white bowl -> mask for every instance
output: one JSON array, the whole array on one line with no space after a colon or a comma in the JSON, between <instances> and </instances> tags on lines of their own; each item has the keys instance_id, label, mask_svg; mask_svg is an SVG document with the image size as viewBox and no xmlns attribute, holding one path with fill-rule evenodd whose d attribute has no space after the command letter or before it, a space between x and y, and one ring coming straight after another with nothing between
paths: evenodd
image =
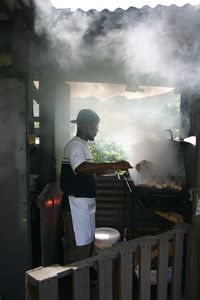
<instances>
[{"instance_id":1,"label":"white bowl","mask_svg":"<svg viewBox=\"0 0 200 300\"><path fill-rule=\"evenodd\" d=\"M96 228L95 233L95 246L102 249L105 248L110 247L114 244L120 239L120 235L119 231L113 228L105 227L99 227L101 228Z\"/></svg>"}]
</instances>

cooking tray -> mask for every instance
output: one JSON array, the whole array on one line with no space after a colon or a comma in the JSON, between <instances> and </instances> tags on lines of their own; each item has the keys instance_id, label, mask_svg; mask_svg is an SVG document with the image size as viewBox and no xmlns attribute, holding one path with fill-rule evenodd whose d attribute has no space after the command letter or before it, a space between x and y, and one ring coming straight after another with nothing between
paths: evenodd
<instances>
[{"instance_id":1,"label":"cooking tray","mask_svg":"<svg viewBox=\"0 0 200 300\"><path fill-rule=\"evenodd\" d=\"M179 211L181 212L184 206L186 201L188 200L189 196L188 192L184 189L183 190L179 190L173 189L168 187L160 189L157 188L152 186L140 185L136 185L135 187L135 191L143 204L151 211L158 210L165 212L173 211L175 212Z\"/></svg>"}]
</instances>

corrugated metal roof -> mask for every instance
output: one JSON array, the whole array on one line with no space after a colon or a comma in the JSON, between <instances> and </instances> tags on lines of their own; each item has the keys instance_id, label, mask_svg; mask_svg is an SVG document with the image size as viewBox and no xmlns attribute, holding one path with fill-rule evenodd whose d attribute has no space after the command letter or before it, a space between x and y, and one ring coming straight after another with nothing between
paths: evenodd
<instances>
[{"instance_id":1,"label":"corrugated metal roof","mask_svg":"<svg viewBox=\"0 0 200 300\"><path fill-rule=\"evenodd\" d=\"M52 58L61 66L69 71L91 66L96 70L96 74L100 74L101 67L113 66L121 74L127 77L128 82L147 84L147 83L164 79L169 84L182 83L187 77L187 81L196 83L199 76L199 69L200 59L199 52L200 46L199 33L200 29L199 6L193 6L188 4L181 7L175 5L167 6L159 5L154 8L145 6L140 9L133 7L124 10L119 8L112 12L106 9L100 12L93 10L86 12L79 10L73 12L67 9L51 9L42 11L42 9L37 11L35 26L37 33L47 37L48 43L51 47ZM145 78L150 78L150 80L145 80Z\"/></svg>"},{"instance_id":2,"label":"corrugated metal roof","mask_svg":"<svg viewBox=\"0 0 200 300\"><path fill-rule=\"evenodd\" d=\"M141 22L145 21L149 19L156 21L160 21L161 20L166 22L172 26L175 24L180 25L181 21L186 22L191 20L191 14L195 18L197 18L200 10L200 6L194 6L187 4L181 7L174 5L168 6L158 5L153 8L147 5L141 8L137 8L132 6L125 10L118 8L116 10L112 11L105 9L100 12L94 9L88 11L84 11L79 9L74 12L68 9L53 9L53 11L49 12L51 16L52 27L65 20L72 16L80 15L80 17L86 15L92 18L92 23L89 30L90 37L100 33L104 33L108 30L125 28L128 26L133 26L137 25L137 22ZM44 12L44 17L49 18L47 11L41 10L41 16ZM46 25L44 20L40 22L44 22L44 26ZM192 26L189 21L190 27Z\"/></svg>"},{"instance_id":3,"label":"corrugated metal roof","mask_svg":"<svg viewBox=\"0 0 200 300\"><path fill-rule=\"evenodd\" d=\"M79 8L75 9L77 10L73 10L70 8L56 8L54 7L55 10L60 11L64 11L68 13L73 13L79 11L84 13L88 13L92 12L101 13L107 12L108 13L115 13L120 11L121 13L122 11L124 12L132 10L136 10L140 11L162 9L168 9L176 7L177 9L187 7L192 7L196 9L200 8L200 4L196 5L191 5L193 4L186 3L185 5L179 6L175 4L167 5L168 6L160 4L159 4L153 7L148 5L145 5L139 8L134 6L130 6L125 9L122 7L117 7L116 9L112 10L111 10L106 7L104 9L100 10L93 8L86 10Z\"/></svg>"},{"instance_id":4,"label":"corrugated metal roof","mask_svg":"<svg viewBox=\"0 0 200 300\"><path fill-rule=\"evenodd\" d=\"M184 6L184 5L190 3L188 4L195 5L200 4L200 1L198 4L198 0L144 0L114 0L104 1L106 0L98 1L93 1L87 0L83 1L79 0L68 1L58 0L50 0L54 7L59 8L68 8L73 11L80 9L84 11L88 11L92 9L96 9L95 10L100 12L105 9L109 10L110 11L114 11L119 8L126 10L130 7L133 6L140 9L141 8L145 6L148 6L153 8L157 6L158 5L169 6L174 4L180 7Z\"/></svg>"}]
</instances>

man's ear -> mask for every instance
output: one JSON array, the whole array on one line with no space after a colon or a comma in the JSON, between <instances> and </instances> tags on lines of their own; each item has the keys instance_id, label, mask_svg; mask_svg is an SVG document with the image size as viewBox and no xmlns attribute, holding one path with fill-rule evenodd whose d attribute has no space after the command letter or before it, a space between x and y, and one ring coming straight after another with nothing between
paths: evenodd
<instances>
[{"instance_id":1,"label":"man's ear","mask_svg":"<svg viewBox=\"0 0 200 300\"><path fill-rule=\"evenodd\" d=\"M88 128L88 124L84 123L81 123L81 128L84 129Z\"/></svg>"},{"instance_id":2,"label":"man's ear","mask_svg":"<svg viewBox=\"0 0 200 300\"><path fill-rule=\"evenodd\" d=\"M81 129L85 127L85 124L80 122L80 123L77 124L78 129Z\"/></svg>"}]
</instances>

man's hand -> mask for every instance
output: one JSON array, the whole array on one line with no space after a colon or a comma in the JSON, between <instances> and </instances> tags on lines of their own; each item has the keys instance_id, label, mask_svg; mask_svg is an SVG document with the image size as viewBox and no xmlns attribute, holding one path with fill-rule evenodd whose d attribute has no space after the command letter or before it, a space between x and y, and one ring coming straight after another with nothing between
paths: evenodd
<instances>
[{"instance_id":1,"label":"man's hand","mask_svg":"<svg viewBox=\"0 0 200 300\"><path fill-rule=\"evenodd\" d=\"M120 162L113 163L112 168L113 170L118 171L125 171L131 168L134 168L128 163L130 162L124 161L118 161Z\"/></svg>"},{"instance_id":2,"label":"man's hand","mask_svg":"<svg viewBox=\"0 0 200 300\"><path fill-rule=\"evenodd\" d=\"M146 176L151 176L153 173L154 166L152 162L145 160L140 161L138 164L137 163L135 167L136 169L141 175Z\"/></svg>"}]
</instances>

